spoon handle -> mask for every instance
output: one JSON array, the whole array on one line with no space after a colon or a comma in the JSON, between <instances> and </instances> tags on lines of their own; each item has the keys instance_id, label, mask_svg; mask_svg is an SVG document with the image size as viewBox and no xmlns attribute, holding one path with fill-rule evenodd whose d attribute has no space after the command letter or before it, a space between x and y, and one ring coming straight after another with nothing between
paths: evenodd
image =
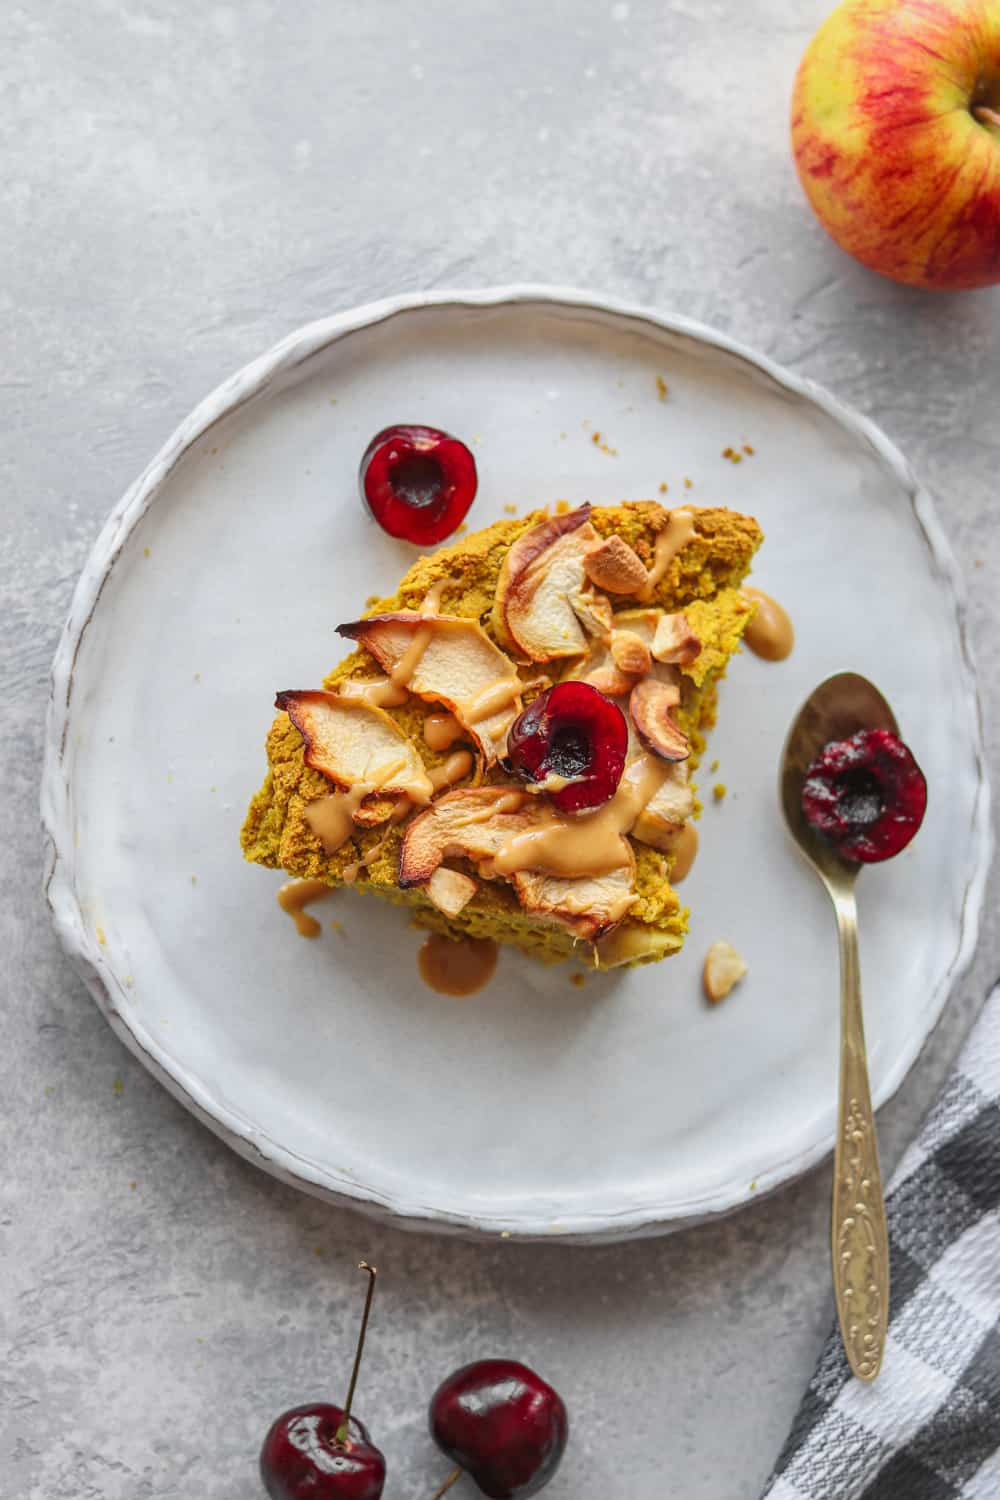
<instances>
[{"instance_id":1,"label":"spoon handle","mask_svg":"<svg viewBox=\"0 0 1000 1500\"><path fill-rule=\"evenodd\" d=\"M871 1104L862 1011L856 904L852 888L834 895L840 944L841 982L841 1041L838 1128L835 1151L831 1239L835 1299L844 1346L852 1372L863 1381L872 1381L879 1372L884 1352L889 1310L889 1262L887 1230L874 1118Z\"/></svg>"}]
</instances>

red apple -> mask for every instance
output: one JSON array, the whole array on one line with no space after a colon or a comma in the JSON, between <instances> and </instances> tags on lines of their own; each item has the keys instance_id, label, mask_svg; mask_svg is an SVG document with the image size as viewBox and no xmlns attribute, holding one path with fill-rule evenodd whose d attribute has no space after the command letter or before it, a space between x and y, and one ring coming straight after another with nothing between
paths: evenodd
<instances>
[{"instance_id":1,"label":"red apple","mask_svg":"<svg viewBox=\"0 0 1000 1500\"><path fill-rule=\"evenodd\" d=\"M821 223L842 248L872 269L903 283L951 291L1000 283L1000 5L994 0L845 0L818 30L799 65L792 105L792 143L800 180Z\"/></svg>"}]
</instances>

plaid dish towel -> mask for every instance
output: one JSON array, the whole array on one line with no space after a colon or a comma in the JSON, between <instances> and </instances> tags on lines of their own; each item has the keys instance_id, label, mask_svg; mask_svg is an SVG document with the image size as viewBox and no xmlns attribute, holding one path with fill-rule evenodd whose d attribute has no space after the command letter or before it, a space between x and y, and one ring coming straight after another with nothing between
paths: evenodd
<instances>
[{"instance_id":1,"label":"plaid dish towel","mask_svg":"<svg viewBox=\"0 0 1000 1500\"><path fill-rule=\"evenodd\" d=\"M836 1327L830 1336L762 1500L1000 1500L1000 984L994 990L944 1090L894 1176L886 1195L891 1267L890 1318L883 1370L871 1386L852 1378Z\"/></svg>"}]
</instances>

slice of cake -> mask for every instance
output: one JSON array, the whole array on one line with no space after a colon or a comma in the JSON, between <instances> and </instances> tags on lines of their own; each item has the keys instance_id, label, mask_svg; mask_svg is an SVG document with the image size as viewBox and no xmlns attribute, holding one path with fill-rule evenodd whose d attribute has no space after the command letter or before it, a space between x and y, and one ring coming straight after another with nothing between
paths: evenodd
<instances>
[{"instance_id":1,"label":"slice of cake","mask_svg":"<svg viewBox=\"0 0 1000 1500\"><path fill-rule=\"evenodd\" d=\"M691 776L715 716L717 685L754 609L738 588L762 539L757 522L730 510L687 507L672 510L644 501L501 521L414 563L393 595L338 631L357 645L319 688L280 692L267 742L268 775L250 806L241 837L247 860L334 886L348 884L409 907L417 924L454 937L492 938L549 961L574 955L595 968L654 960L680 950L688 918L668 878L674 863L690 863L690 821L698 810Z\"/></svg>"}]
</instances>

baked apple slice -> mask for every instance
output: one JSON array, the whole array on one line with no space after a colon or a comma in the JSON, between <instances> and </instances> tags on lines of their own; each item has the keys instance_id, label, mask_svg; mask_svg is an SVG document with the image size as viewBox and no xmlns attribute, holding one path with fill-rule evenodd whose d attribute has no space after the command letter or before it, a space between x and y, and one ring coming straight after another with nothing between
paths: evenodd
<instances>
[{"instance_id":1,"label":"baked apple slice","mask_svg":"<svg viewBox=\"0 0 1000 1500\"><path fill-rule=\"evenodd\" d=\"M338 633L363 645L390 676L400 665L420 631L426 632L426 643L405 683L409 691L422 699L441 703L449 709L480 750L488 767L504 752L507 732L521 711L521 682L514 663L490 640L476 620L441 615L429 616L414 612L400 612L371 617L338 626Z\"/></svg>"},{"instance_id":2,"label":"baked apple slice","mask_svg":"<svg viewBox=\"0 0 1000 1500\"><path fill-rule=\"evenodd\" d=\"M585 568L586 557L601 539L589 520L589 504L569 513L548 518L519 536L507 553L498 577L492 619L495 634L504 646L521 659L540 663L582 654L588 649L587 623L596 632L610 623L610 610L602 607L601 599L589 589Z\"/></svg>"},{"instance_id":3,"label":"baked apple slice","mask_svg":"<svg viewBox=\"0 0 1000 1500\"><path fill-rule=\"evenodd\" d=\"M274 707L285 712L304 740L306 764L345 790L368 784L383 797L403 795L420 806L429 802L434 790L418 751L388 714L373 706L321 690L279 691Z\"/></svg>"}]
</instances>

